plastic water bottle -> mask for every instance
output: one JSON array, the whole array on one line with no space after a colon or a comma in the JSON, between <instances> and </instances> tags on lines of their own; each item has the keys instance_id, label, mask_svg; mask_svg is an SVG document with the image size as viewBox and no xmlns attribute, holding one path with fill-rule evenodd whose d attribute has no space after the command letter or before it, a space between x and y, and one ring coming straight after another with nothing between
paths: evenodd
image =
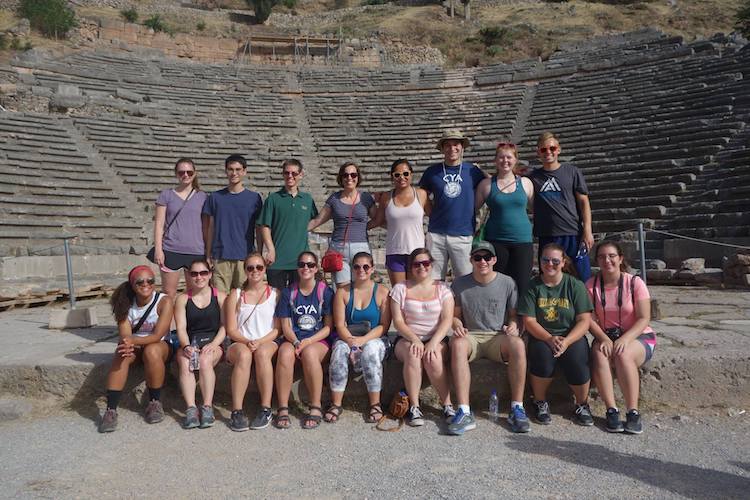
<instances>
[{"instance_id":1,"label":"plastic water bottle","mask_svg":"<svg viewBox=\"0 0 750 500\"><path fill-rule=\"evenodd\" d=\"M362 373L361 358L361 348L357 346L352 346L350 350L350 359L352 363L355 373Z\"/></svg>"},{"instance_id":2,"label":"plastic water bottle","mask_svg":"<svg viewBox=\"0 0 750 500\"><path fill-rule=\"evenodd\" d=\"M493 422L497 422L499 419L499 402L497 394L495 390L492 390L489 400L489 409L488 413L490 418Z\"/></svg>"},{"instance_id":3,"label":"plastic water bottle","mask_svg":"<svg viewBox=\"0 0 750 500\"><path fill-rule=\"evenodd\" d=\"M192 351L191 356L189 363L189 369L191 372L199 370L199 349L198 342L196 337L194 337L191 342Z\"/></svg>"}]
</instances>

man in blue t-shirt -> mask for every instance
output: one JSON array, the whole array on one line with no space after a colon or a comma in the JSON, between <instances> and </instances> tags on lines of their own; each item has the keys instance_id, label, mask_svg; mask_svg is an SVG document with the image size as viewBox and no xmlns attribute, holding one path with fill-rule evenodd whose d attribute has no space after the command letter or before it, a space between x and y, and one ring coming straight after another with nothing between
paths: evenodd
<instances>
[{"instance_id":1,"label":"man in blue t-shirt","mask_svg":"<svg viewBox=\"0 0 750 500\"><path fill-rule=\"evenodd\" d=\"M255 243L256 219L262 207L262 199L258 193L247 189L242 184L247 171L247 162L242 155L231 155L225 161L225 170L229 186L211 194L205 202L202 212L204 223L204 240L206 244L206 257L213 266L216 287L227 294L231 288L239 288L245 280L244 261L248 254L255 251Z\"/></svg>"},{"instance_id":2,"label":"man in blue t-shirt","mask_svg":"<svg viewBox=\"0 0 750 500\"><path fill-rule=\"evenodd\" d=\"M480 181L486 177L480 168L474 164L462 161L464 150L469 147L469 141L459 130L447 130L437 143L437 149L441 151L445 161L429 166L422 175L419 185L432 195L432 207L426 239L426 244L433 257L433 278L445 280L449 258L452 266L454 278L471 273L470 253L475 226L475 190Z\"/></svg>"}]
</instances>

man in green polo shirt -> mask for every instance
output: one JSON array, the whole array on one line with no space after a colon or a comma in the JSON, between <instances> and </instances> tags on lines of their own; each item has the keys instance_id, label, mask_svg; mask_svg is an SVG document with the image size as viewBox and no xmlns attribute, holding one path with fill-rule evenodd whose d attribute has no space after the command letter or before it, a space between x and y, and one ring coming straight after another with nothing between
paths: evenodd
<instances>
[{"instance_id":1,"label":"man in green polo shirt","mask_svg":"<svg viewBox=\"0 0 750 500\"><path fill-rule=\"evenodd\" d=\"M296 280L297 257L302 251L308 250L307 227L309 221L317 216L318 212L312 197L309 193L299 191L299 185L304 175L302 163L294 158L283 161L282 167L284 182L283 188L269 195L265 201L257 223L260 228L263 248L265 249L265 258L268 265L267 277L270 285L280 290Z\"/></svg>"}]
</instances>

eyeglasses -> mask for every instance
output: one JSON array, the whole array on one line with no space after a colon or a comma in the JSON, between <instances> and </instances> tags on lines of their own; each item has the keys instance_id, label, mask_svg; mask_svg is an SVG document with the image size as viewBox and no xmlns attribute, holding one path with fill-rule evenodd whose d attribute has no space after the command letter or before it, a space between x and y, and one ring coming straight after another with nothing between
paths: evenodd
<instances>
[{"instance_id":1,"label":"eyeglasses","mask_svg":"<svg viewBox=\"0 0 750 500\"><path fill-rule=\"evenodd\" d=\"M341 178L346 178L348 177L352 179L355 179L359 177L359 173L355 172L345 172L341 174Z\"/></svg>"},{"instance_id":2,"label":"eyeglasses","mask_svg":"<svg viewBox=\"0 0 750 500\"><path fill-rule=\"evenodd\" d=\"M561 264L563 260L556 258L542 257L541 259L542 263L547 264L552 264L553 266L557 266Z\"/></svg>"},{"instance_id":3,"label":"eyeglasses","mask_svg":"<svg viewBox=\"0 0 750 500\"><path fill-rule=\"evenodd\" d=\"M401 173L397 172L393 173L392 176L397 179L402 177L407 178L411 177L410 176L410 172L409 171L405 171Z\"/></svg>"},{"instance_id":4,"label":"eyeglasses","mask_svg":"<svg viewBox=\"0 0 750 500\"><path fill-rule=\"evenodd\" d=\"M251 265L247 265L245 268L247 272L258 271L262 271L266 268L265 267L264 265L254 265L256 266Z\"/></svg>"},{"instance_id":5,"label":"eyeglasses","mask_svg":"<svg viewBox=\"0 0 750 500\"><path fill-rule=\"evenodd\" d=\"M191 170L179 170L181 171L177 171L177 176L181 177L183 176L187 176L191 177L194 175L195 171Z\"/></svg>"},{"instance_id":6,"label":"eyeglasses","mask_svg":"<svg viewBox=\"0 0 750 500\"><path fill-rule=\"evenodd\" d=\"M538 151L544 154L557 152L559 148L558 146L550 146L548 147L540 147Z\"/></svg>"},{"instance_id":7,"label":"eyeglasses","mask_svg":"<svg viewBox=\"0 0 750 500\"><path fill-rule=\"evenodd\" d=\"M208 270L202 270L200 271L190 271L189 273L192 278L201 277L205 277L207 276L212 272Z\"/></svg>"},{"instance_id":8,"label":"eyeglasses","mask_svg":"<svg viewBox=\"0 0 750 500\"><path fill-rule=\"evenodd\" d=\"M605 259L615 260L620 255L613 253L611 254L601 254L597 256L597 259L600 260L607 260Z\"/></svg>"},{"instance_id":9,"label":"eyeglasses","mask_svg":"<svg viewBox=\"0 0 750 500\"><path fill-rule=\"evenodd\" d=\"M486 253L482 253L484 254L476 254L472 255L472 260L476 262L479 262L483 260L488 263L494 257L492 254Z\"/></svg>"},{"instance_id":10,"label":"eyeglasses","mask_svg":"<svg viewBox=\"0 0 750 500\"><path fill-rule=\"evenodd\" d=\"M155 279L153 278L150 278L146 279L138 279L133 283L137 286L142 286L147 285L151 286L155 284Z\"/></svg>"},{"instance_id":11,"label":"eyeglasses","mask_svg":"<svg viewBox=\"0 0 750 500\"><path fill-rule=\"evenodd\" d=\"M312 269L316 268L318 264L314 262L307 262L299 261L296 266L300 269L307 267L308 269Z\"/></svg>"},{"instance_id":12,"label":"eyeglasses","mask_svg":"<svg viewBox=\"0 0 750 500\"><path fill-rule=\"evenodd\" d=\"M420 261L414 261L412 264L412 268L416 269L420 267L427 268L431 266L432 262L431 260L424 260Z\"/></svg>"},{"instance_id":13,"label":"eyeglasses","mask_svg":"<svg viewBox=\"0 0 750 500\"><path fill-rule=\"evenodd\" d=\"M283 171L283 176L286 177L291 177L295 178L300 175L301 172L299 171Z\"/></svg>"},{"instance_id":14,"label":"eyeglasses","mask_svg":"<svg viewBox=\"0 0 750 500\"><path fill-rule=\"evenodd\" d=\"M368 264L361 265L357 264L355 264L352 266L354 270L359 271L359 270L363 270L366 272L370 270L371 268L372 267Z\"/></svg>"}]
</instances>

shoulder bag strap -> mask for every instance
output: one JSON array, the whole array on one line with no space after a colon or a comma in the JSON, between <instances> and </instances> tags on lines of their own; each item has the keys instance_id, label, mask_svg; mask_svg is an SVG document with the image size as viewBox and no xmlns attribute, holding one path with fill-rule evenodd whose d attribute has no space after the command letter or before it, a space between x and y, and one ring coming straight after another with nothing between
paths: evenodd
<instances>
[{"instance_id":1,"label":"shoulder bag strap","mask_svg":"<svg viewBox=\"0 0 750 500\"><path fill-rule=\"evenodd\" d=\"M190 199L195 190L193 187L190 192L170 222L166 225L164 229L163 234L166 235L168 231L171 226L175 221L187 203Z\"/></svg>"},{"instance_id":2,"label":"shoulder bag strap","mask_svg":"<svg viewBox=\"0 0 750 500\"><path fill-rule=\"evenodd\" d=\"M132 335L133 334L137 333L155 306L158 301L160 296L160 292L156 292L154 300L151 303L137 323L131 330Z\"/></svg>"},{"instance_id":3,"label":"shoulder bag strap","mask_svg":"<svg viewBox=\"0 0 750 500\"><path fill-rule=\"evenodd\" d=\"M345 230L343 242L344 246L346 244L348 236L348 231L350 223L352 219L354 210L356 206L357 202L360 198L360 195L358 191L357 191L347 220L347 224Z\"/></svg>"}]
</instances>

